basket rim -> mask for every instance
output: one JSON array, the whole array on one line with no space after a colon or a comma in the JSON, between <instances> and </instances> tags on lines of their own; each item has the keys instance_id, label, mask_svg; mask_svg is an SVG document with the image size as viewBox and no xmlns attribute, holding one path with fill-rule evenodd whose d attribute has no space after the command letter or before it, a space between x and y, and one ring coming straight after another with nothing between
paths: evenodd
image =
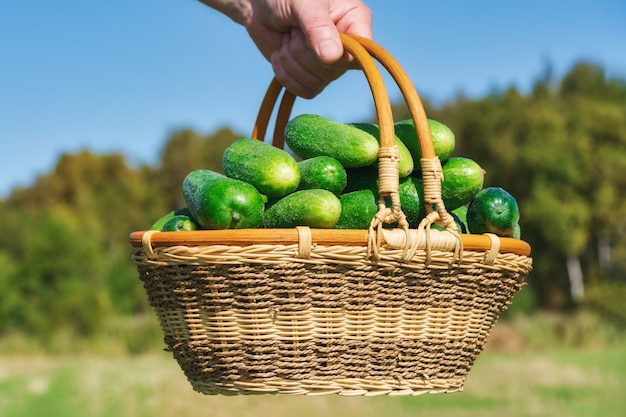
<instances>
[{"instance_id":1,"label":"basket rim","mask_svg":"<svg viewBox=\"0 0 626 417\"><path fill-rule=\"evenodd\" d=\"M272 229L266 228L249 229L203 230L166 232L155 232L150 237L150 242L153 247L188 246L204 246L217 245L238 246L284 244L298 244L300 237L297 228ZM369 237L368 230L362 229L319 229L311 228L311 243L321 245L367 246ZM464 250L472 250L487 251L491 249L493 244L493 235L485 234L459 234ZM498 237L500 245L499 253L509 253L522 256L531 256L531 246L525 241L516 238ZM142 247L144 234L155 231L133 231L128 238L133 247ZM450 233L444 231L432 230L429 233Z\"/></svg>"}]
</instances>

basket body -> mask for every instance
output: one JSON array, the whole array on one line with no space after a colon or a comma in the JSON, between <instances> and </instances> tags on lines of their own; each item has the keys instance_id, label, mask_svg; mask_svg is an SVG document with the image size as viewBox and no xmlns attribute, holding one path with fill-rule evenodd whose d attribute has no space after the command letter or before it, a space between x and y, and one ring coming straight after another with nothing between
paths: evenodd
<instances>
[{"instance_id":1,"label":"basket body","mask_svg":"<svg viewBox=\"0 0 626 417\"><path fill-rule=\"evenodd\" d=\"M485 251L464 251L461 262L452 251L417 251L410 262L394 262L398 250L382 248L380 262L368 260L365 247L313 245L306 259L300 258L298 245L253 245L244 246L218 245L188 247L176 246L157 248L148 256L143 247L135 247L133 257L150 302L160 320L166 344L195 390L205 394L273 394L412 395L462 390L465 379L500 313L523 284L523 279L531 267L530 257L512 254L498 254L491 265L484 265Z\"/></svg>"}]
</instances>

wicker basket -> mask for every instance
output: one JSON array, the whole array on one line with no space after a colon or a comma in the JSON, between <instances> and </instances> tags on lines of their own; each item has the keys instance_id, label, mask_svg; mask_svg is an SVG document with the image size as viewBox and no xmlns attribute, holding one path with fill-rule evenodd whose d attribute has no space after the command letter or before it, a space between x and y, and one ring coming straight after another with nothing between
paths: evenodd
<instances>
[{"instance_id":1,"label":"wicker basket","mask_svg":"<svg viewBox=\"0 0 626 417\"><path fill-rule=\"evenodd\" d=\"M341 35L347 51L359 61L372 91L381 132L379 171L380 209L369 230L327 230L306 228L274 229L211 230L184 232L137 231L130 234L134 259L150 303L160 320L166 344L195 390L205 394L276 394L407 395L460 391L498 316L521 287L531 269L530 246L524 241L487 235L459 234L441 199L441 164L435 155L424 109L406 74L387 52L369 40ZM398 200L398 154L394 142L391 108L376 61L385 67L400 87L417 127L423 157L421 164L428 214L418 228L409 230ZM262 103L252 136L261 141L282 88L273 80ZM295 98L285 91L277 114L273 145L283 147L282 130L288 119ZM431 229L433 222L443 226L445 230Z\"/></svg>"}]
</instances>

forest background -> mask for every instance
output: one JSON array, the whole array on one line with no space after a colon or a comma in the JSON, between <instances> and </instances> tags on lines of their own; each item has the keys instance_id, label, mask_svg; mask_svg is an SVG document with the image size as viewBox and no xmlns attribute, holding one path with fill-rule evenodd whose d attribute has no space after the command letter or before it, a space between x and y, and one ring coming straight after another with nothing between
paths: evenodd
<instances>
[{"instance_id":1,"label":"forest background","mask_svg":"<svg viewBox=\"0 0 626 417\"><path fill-rule=\"evenodd\" d=\"M429 117L446 123L455 133L458 142L455 154L473 158L486 170L486 186L500 186L511 192L520 203L522 238L532 245L535 268L503 319L517 315L531 315L541 311L556 312L565 317L585 309L623 332L626 318L626 214L626 79L607 77L602 67L585 61L576 63L562 79L555 79L548 66L527 95L513 87L492 92L482 98L472 99L462 96L439 106L424 102ZM222 151L235 140L248 134L225 128L206 134L189 129L175 130L165 141L157 165L132 166L122 153L97 154L89 150L61 155L52 171L38 177L32 186L15 188L0 204L1 231L0 236L0 349L44 349L48 352L80 350L95 340L115 340L118 347L133 354L163 348L159 330L130 257L129 232L149 228L156 219L171 210L182 207L181 183L187 172L200 168L220 171ZM404 103L393 103L395 120L409 118Z\"/></svg>"}]
</instances>

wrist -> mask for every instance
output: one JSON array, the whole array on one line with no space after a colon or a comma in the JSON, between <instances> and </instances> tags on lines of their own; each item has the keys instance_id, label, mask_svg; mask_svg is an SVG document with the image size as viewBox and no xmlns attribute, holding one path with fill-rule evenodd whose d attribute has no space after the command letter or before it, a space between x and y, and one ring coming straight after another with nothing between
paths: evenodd
<instances>
[{"instance_id":1,"label":"wrist","mask_svg":"<svg viewBox=\"0 0 626 417\"><path fill-rule=\"evenodd\" d=\"M202 3L218 11L227 16L237 23L244 25L248 20L252 12L252 0L198 0Z\"/></svg>"}]
</instances>

